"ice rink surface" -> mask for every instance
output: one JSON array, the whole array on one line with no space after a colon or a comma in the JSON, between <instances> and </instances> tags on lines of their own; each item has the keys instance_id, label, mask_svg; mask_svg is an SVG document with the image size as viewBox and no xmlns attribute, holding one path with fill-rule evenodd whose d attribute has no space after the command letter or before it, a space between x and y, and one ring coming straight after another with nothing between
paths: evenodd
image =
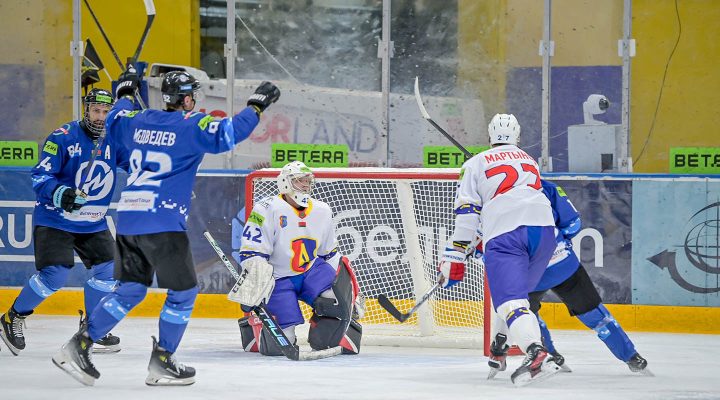
<instances>
[{"instance_id":1,"label":"ice rink surface","mask_svg":"<svg viewBox=\"0 0 720 400\"><path fill-rule=\"evenodd\" d=\"M178 360L197 369L197 383L187 387L148 387L144 383L151 347L150 335L157 335L157 320L150 318L128 318L112 332L121 337L123 350L119 353L94 355L94 363L102 375L93 387L84 387L52 364L51 357L77 329L78 318L66 317L31 316L25 332L28 348L16 357L0 342L0 399L91 399L95 400L188 399L379 399L533 399L537 400L586 399L720 399L720 336L647 333L629 333L640 353L646 358L655 377L632 374L624 364L616 360L591 331L554 331L556 346L565 357L573 373L560 373L546 381L516 389L510 382L510 372L521 363L522 357L510 357L508 370L491 381L486 380L488 368L481 350L431 349L365 346L359 356L340 356L323 360L296 362L280 357L266 357L242 351L237 321L220 319L192 319L177 354Z\"/></svg>"}]
</instances>

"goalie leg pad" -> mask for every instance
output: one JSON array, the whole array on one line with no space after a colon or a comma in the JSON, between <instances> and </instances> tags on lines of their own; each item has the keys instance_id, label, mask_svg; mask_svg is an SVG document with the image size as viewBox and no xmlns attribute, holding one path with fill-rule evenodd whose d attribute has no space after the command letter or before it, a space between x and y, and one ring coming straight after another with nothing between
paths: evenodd
<instances>
[{"instance_id":1,"label":"goalie leg pad","mask_svg":"<svg viewBox=\"0 0 720 400\"><path fill-rule=\"evenodd\" d=\"M262 322L253 313L247 313L246 316L238 320L238 323L240 330L243 349L247 352L259 352L259 340L262 328Z\"/></svg>"},{"instance_id":2,"label":"goalie leg pad","mask_svg":"<svg viewBox=\"0 0 720 400\"><path fill-rule=\"evenodd\" d=\"M308 335L308 341L311 347L315 350L322 350L341 345L343 354L358 354L360 351L362 332L362 326L355 320L345 320L329 317L319 316L314 313L310 320L310 327Z\"/></svg>"},{"instance_id":3,"label":"goalie leg pad","mask_svg":"<svg viewBox=\"0 0 720 400\"><path fill-rule=\"evenodd\" d=\"M264 327L261 331L259 345L259 350L260 354L267 356L283 356L284 354L281 349L279 345L275 341L271 333ZM295 325L293 325L282 329L289 341L294 344L297 342L295 334Z\"/></svg>"},{"instance_id":4,"label":"goalie leg pad","mask_svg":"<svg viewBox=\"0 0 720 400\"><path fill-rule=\"evenodd\" d=\"M320 297L316 298L313 304L313 315L310 321L310 328L308 340L313 349L320 350L340 345L343 349L343 354L355 354L359 353L362 328L360 324L352 319L354 304L359 292L357 282L347 259L343 258L339 265L334 281L330 290L322 293Z\"/></svg>"}]
</instances>

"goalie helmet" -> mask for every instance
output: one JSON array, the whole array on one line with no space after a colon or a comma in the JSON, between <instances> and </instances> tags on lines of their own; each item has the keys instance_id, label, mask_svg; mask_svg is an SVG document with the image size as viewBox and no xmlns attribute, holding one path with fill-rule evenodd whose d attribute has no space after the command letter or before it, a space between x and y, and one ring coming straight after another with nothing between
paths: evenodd
<instances>
[{"instance_id":1,"label":"goalie helmet","mask_svg":"<svg viewBox=\"0 0 720 400\"><path fill-rule=\"evenodd\" d=\"M491 145L502 144L518 145L521 128L516 118L513 114L496 114L492 119L488 127L489 138Z\"/></svg>"},{"instance_id":2,"label":"goalie helmet","mask_svg":"<svg viewBox=\"0 0 720 400\"><path fill-rule=\"evenodd\" d=\"M200 82L197 79L187 72L183 71L171 71L165 74L161 87L163 102L169 105L177 106L181 104L185 96L191 96L194 100L198 102L202 100L202 95Z\"/></svg>"},{"instance_id":3,"label":"goalie helmet","mask_svg":"<svg viewBox=\"0 0 720 400\"><path fill-rule=\"evenodd\" d=\"M303 207L307 207L314 184L314 176L311 170L303 163L299 161L294 161L285 165L282 169L277 180L278 189L280 194L284 194L290 197L299 205Z\"/></svg>"},{"instance_id":4,"label":"goalie helmet","mask_svg":"<svg viewBox=\"0 0 720 400\"><path fill-rule=\"evenodd\" d=\"M90 135L93 139L97 139L102 134L105 129L105 118L108 112L115 102L113 96L108 90L97 88L93 88L87 95L83 97L84 110L84 114L82 122L83 127ZM107 107L104 113L97 114L93 116L90 109L91 105L106 105Z\"/></svg>"}]
</instances>

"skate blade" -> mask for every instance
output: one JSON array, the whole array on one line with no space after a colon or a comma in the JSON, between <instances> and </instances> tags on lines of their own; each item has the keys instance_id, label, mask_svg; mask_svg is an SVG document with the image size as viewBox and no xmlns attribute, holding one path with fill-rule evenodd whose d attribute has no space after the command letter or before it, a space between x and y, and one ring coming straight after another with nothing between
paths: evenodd
<instances>
[{"instance_id":1,"label":"skate blade","mask_svg":"<svg viewBox=\"0 0 720 400\"><path fill-rule=\"evenodd\" d=\"M14 356L18 356L18 355L21 350L13 346L8 340L5 335L4 329L0 328L0 338Z\"/></svg>"},{"instance_id":2,"label":"skate blade","mask_svg":"<svg viewBox=\"0 0 720 400\"><path fill-rule=\"evenodd\" d=\"M191 385L195 383L195 376L183 379L173 378L175 377L152 375L154 374L149 374L145 381L146 385L151 386L186 386Z\"/></svg>"},{"instance_id":3,"label":"skate blade","mask_svg":"<svg viewBox=\"0 0 720 400\"><path fill-rule=\"evenodd\" d=\"M572 371L572 370L565 362L561 367L560 365L560 370L559 372L567 373L571 373Z\"/></svg>"},{"instance_id":4,"label":"skate blade","mask_svg":"<svg viewBox=\"0 0 720 400\"><path fill-rule=\"evenodd\" d=\"M96 379L86 374L77 368L77 366L63 354L62 349L61 352L54 356L52 358L53 363L59 368L65 372L73 378L82 384L88 386L93 386Z\"/></svg>"},{"instance_id":5,"label":"skate blade","mask_svg":"<svg viewBox=\"0 0 720 400\"><path fill-rule=\"evenodd\" d=\"M650 377L654 377L655 375L647 367L642 370L635 372L635 373Z\"/></svg>"},{"instance_id":6,"label":"skate blade","mask_svg":"<svg viewBox=\"0 0 720 400\"><path fill-rule=\"evenodd\" d=\"M537 375L533 376L529 373L522 374L514 379L513 383L516 387L520 387L539 382L543 381L555 374L561 370L560 366L553 362L549 362L543 366L541 371Z\"/></svg>"},{"instance_id":7,"label":"skate blade","mask_svg":"<svg viewBox=\"0 0 720 400\"><path fill-rule=\"evenodd\" d=\"M497 368L493 368L491 367L488 374L487 379L487 380L491 380L501 371Z\"/></svg>"},{"instance_id":8,"label":"skate blade","mask_svg":"<svg viewBox=\"0 0 720 400\"><path fill-rule=\"evenodd\" d=\"M108 346L102 345L95 343L92 349L92 353L95 354L105 354L116 353L121 351L121 349L120 345L112 345Z\"/></svg>"}]
</instances>

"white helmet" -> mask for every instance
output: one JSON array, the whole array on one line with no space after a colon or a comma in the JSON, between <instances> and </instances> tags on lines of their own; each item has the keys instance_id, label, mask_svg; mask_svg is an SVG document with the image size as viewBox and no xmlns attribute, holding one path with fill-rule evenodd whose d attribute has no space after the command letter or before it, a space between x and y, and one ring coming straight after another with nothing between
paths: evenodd
<instances>
[{"instance_id":1,"label":"white helmet","mask_svg":"<svg viewBox=\"0 0 720 400\"><path fill-rule=\"evenodd\" d=\"M294 161L285 165L282 169L277 179L278 190L280 194L284 194L290 197L299 205L303 207L307 207L314 184L314 176L311 170L303 163L299 161ZM310 179L301 179L308 177Z\"/></svg>"},{"instance_id":2,"label":"white helmet","mask_svg":"<svg viewBox=\"0 0 720 400\"><path fill-rule=\"evenodd\" d=\"M500 144L509 144L516 145L518 144L521 128L516 118L513 114L496 114L492 119L488 127L489 138L491 145Z\"/></svg>"}]
</instances>

